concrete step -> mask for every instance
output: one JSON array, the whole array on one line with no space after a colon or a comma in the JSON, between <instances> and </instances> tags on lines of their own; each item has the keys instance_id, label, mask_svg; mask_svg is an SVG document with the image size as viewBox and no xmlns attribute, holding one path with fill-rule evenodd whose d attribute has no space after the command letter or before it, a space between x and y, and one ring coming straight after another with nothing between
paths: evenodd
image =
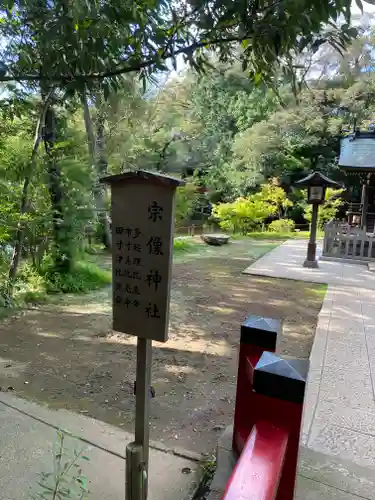
<instances>
[{"instance_id":1,"label":"concrete step","mask_svg":"<svg viewBox=\"0 0 375 500\"><path fill-rule=\"evenodd\" d=\"M295 500L353 500L358 499L375 500L375 470L357 465L351 462L343 460L337 457L329 456L302 446L300 451L298 476L296 489Z\"/></svg>"},{"instance_id":2,"label":"concrete step","mask_svg":"<svg viewBox=\"0 0 375 500\"><path fill-rule=\"evenodd\" d=\"M87 498L91 500L117 500L125 498L125 451L127 444L134 440L133 435L97 420L65 410L52 410L18 398L11 394L0 392L0 448L2 452L0 456L0 500L29 500L36 497L36 493L42 491L38 486L41 472L54 472L54 461L53 457L56 453L57 429L63 429L67 431L64 443L65 451L62 461L64 465L74 454L74 450L84 450L90 460L82 463L83 473L87 478L90 491ZM169 451L162 444L151 443L150 451L149 488L148 500L191 500L196 487L198 464L195 460L182 457L183 451ZM191 473L184 473L185 469Z\"/></svg>"}]
</instances>

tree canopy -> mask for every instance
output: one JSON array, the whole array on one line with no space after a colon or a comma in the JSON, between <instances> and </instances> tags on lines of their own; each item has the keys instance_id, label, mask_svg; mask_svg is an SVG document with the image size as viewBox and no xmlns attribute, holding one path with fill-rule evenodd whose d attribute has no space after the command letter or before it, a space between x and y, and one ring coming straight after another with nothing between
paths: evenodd
<instances>
[{"instance_id":1,"label":"tree canopy","mask_svg":"<svg viewBox=\"0 0 375 500\"><path fill-rule=\"evenodd\" d=\"M337 160L340 136L356 117L357 125L371 126L374 108L374 37L370 28L355 30L350 23L350 0L214 1L192 0L181 3L151 0L137 1L55 0L7 0L0 5L0 78L2 89L0 100L0 200L0 248L1 295L6 302L20 291L24 279L44 282L45 289L83 289L86 277L77 284L79 263L85 250L93 251L93 241L110 248L109 196L99 177L129 169L143 168L170 173L187 179L187 186L177 194L177 220L180 225L209 217L211 206L242 210L248 219L308 218L303 199L291 189L295 179L317 167L340 178ZM166 77L172 66L176 71ZM283 226L292 227L293 220Z\"/></svg>"},{"instance_id":2,"label":"tree canopy","mask_svg":"<svg viewBox=\"0 0 375 500\"><path fill-rule=\"evenodd\" d=\"M43 0L8 0L2 3L0 33L6 43L1 55L5 71L1 81L13 80L28 82L48 81L50 85L69 87L100 80L118 86L118 76L135 71L145 78L167 69L166 60L176 66L179 55L195 69L201 71L209 62L209 53L213 52L220 61L227 62L237 56L257 81L272 74L276 66L281 64L287 73L292 70L294 56L309 49L315 51L327 40L335 48L342 48L355 33L355 29L350 26L351 0L329 0L325 2L318 0L239 0L235 2L228 0L191 0L180 3L150 0L135 1L57 0L50 2ZM42 59L32 50L36 41L45 48ZM336 24L341 14L345 23Z\"/></svg>"}]
</instances>

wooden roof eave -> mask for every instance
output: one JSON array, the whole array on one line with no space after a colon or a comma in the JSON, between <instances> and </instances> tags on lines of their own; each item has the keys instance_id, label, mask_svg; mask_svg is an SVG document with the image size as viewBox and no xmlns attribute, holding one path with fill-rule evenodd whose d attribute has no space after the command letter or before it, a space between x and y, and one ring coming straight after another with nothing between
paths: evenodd
<instances>
[{"instance_id":1,"label":"wooden roof eave","mask_svg":"<svg viewBox=\"0 0 375 500\"><path fill-rule=\"evenodd\" d=\"M374 167L363 167L349 166L339 165L340 169L341 169L347 173L354 174L362 174L360 175L367 174L375 174L375 164Z\"/></svg>"}]
</instances>

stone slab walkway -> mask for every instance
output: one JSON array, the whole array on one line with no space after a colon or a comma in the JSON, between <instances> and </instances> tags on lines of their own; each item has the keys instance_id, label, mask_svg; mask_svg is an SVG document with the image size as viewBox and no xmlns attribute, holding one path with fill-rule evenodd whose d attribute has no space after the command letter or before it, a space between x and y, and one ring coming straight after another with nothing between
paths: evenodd
<instances>
[{"instance_id":1,"label":"stone slab walkway","mask_svg":"<svg viewBox=\"0 0 375 500\"><path fill-rule=\"evenodd\" d=\"M125 498L125 446L133 439L132 435L102 422L77 414L63 410L56 411L22 400L8 393L0 393L0 500L29 500L36 497L40 472L53 472L53 448L57 440L57 428L67 430L76 437L66 437L66 447L71 454L74 449L85 450L85 454L89 457L89 461L82 464L90 491L89 500L117 500ZM197 458L180 450L170 450L154 442L150 451L150 461L149 500L190 500L196 485Z\"/></svg>"},{"instance_id":2,"label":"stone slab walkway","mask_svg":"<svg viewBox=\"0 0 375 500\"><path fill-rule=\"evenodd\" d=\"M307 269L302 266L306 253L306 241L290 240L260 259L244 272L249 274L329 284L319 317L314 343L310 359L311 363L305 404L302 442L308 457L301 465L305 482L317 488L316 483L335 459L335 485L326 480L324 488L342 486L337 494L324 494L319 488L315 496L307 486L305 498L352 498L353 493L362 498L375 500L375 335L375 273L370 272L366 266L326 261L319 261L319 269ZM348 488L345 480L348 463L360 467L366 480L357 482L354 488ZM320 466L313 454L319 454L333 459ZM340 462L347 465L341 467Z\"/></svg>"},{"instance_id":3,"label":"stone slab walkway","mask_svg":"<svg viewBox=\"0 0 375 500\"><path fill-rule=\"evenodd\" d=\"M291 240L284 243L261 258L243 272L247 274L290 279L294 280L335 285L364 288L375 290L375 273L369 271L367 266L356 264L341 263L333 261L319 261L319 269L306 269L302 265L306 257L307 241L301 240ZM317 255L321 253L318 246Z\"/></svg>"}]
</instances>

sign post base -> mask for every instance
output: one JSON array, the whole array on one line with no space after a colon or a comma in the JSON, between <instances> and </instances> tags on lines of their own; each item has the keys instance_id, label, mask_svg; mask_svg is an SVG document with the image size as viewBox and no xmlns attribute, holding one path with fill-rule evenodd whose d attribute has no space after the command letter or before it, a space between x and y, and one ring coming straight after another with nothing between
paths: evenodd
<instances>
[{"instance_id":1,"label":"sign post base","mask_svg":"<svg viewBox=\"0 0 375 500\"><path fill-rule=\"evenodd\" d=\"M140 445L133 442L127 445L126 450L126 491L125 500L147 500L147 474L145 470L143 456L143 447Z\"/></svg>"},{"instance_id":2,"label":"sign post base","mask_svg":"<svg viewBox=\"0 0 375 500\"><path fill-rule=\"evenodd\" d=\"M319 267L318 263L316 259L316 245L315 241L313 242L310 241L308 244L307 255L307 257L303 265L303 267L312 268L317 268Z\"/></svg>"},{"instance_id":3,"label":"sign post base","mask_svg":"<svg viewBox=\"0 0 375 500\"><path fill-rule=\"evenodd\" d=\"M319 268L318 262L316 260L310 261L312 260L305 260L303 264L303 267L308 268L312 268L314 269Z\"/></svg>"}]
</instances>

